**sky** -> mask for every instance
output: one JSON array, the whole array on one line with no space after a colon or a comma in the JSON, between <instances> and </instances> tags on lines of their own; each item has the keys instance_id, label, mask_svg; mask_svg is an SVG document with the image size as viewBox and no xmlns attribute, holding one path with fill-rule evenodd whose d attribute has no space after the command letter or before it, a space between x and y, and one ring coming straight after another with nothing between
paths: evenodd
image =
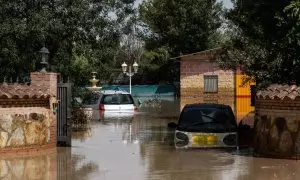
<instances>
[{"instance_id":1,"label":"sky","mask_svg":"<svg viewBox=\"0 0 300 180\"><path fill-rule=\"evenodd\" d=\"M227 8L232 8L233 6L232 2L230 1L232 0L220 0L218 1L223 1L224 6Z\"/></svg>"},{"instance_id":2,"label":"sky","mask_svg":"<svg viewBox=\"0 0 300 180\"><path fill-rule=\"evenodd\" d=\"M223 1L224 6L227 8L232 8L233 6L231 0L217 0L219 1ZM141 2L142 0L136 0L136 4L142 3Z\"/></svg>"}]
</instances>

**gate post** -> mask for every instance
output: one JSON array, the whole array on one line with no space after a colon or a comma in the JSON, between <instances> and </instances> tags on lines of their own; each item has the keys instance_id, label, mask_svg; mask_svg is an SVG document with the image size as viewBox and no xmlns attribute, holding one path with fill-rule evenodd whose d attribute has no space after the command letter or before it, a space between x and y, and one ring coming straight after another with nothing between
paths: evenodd
<instances>
[{"instance_id":1,"label":"gate post","mask_svg":"<svg viewBox=\"0 0 300 180\"><path fill-rule=\"evenodd\" d=\"M72 105L71 107L72 89L72 84L70 83L58 83L57 90L57 95L59 102L58 106L57 107L57 130L58 128L57 135L57 142L58 146L71 146L72 128L71 115Z\"/></svg>"}]
</instances>

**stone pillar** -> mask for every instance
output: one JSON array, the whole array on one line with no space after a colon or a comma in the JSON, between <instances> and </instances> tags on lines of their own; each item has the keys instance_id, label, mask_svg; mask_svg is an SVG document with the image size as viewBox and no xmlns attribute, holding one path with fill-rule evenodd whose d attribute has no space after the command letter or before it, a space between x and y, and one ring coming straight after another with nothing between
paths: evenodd
<instances>
[{"instance_id":1,"label":"stone pillar","mask_svg":"<svg viewBox=\"0 0 300 180\"><path fill-rule=\"evenodd\" d=\"M32 72L30 76L31 78L31 85L34 86L40 86L47 87L49 90L48 94L55 95L56 97L57 91L57 80L58 74L56 73L48 72L50 73L33 72Z\"/></svg>"},{"instance_id":2,"label":"stone pillar","mask_svg":"<svg viewBox=\"0 0 300 180\"><path fill-rule=\"evenodd\" d=\"M47 88L47 93L51 95L50 102L50 110L53 111L53 107L52 104L56 102L57 102L57 89L58 77L58 73L49 72L45 73L37 72L32 72L31 75L31 86L38 86L42 88Z\"/></svg>"},{"instance_id":3,"label":"stone pillar","mask_svg":"<svg viewBox=\"0 0 300 180\"><path fill-rule=\"evenodd\" d=\"M57 103L57 89L58 77L58 73L48 72L44 73L40 72L32 72L30 76L31 78L31 86L35 87L39 87L43 89L43 88L47 89L47 92L44 92L51 96L49 100L50 108L50 115L54 121L55 123L52 124L51 130L51 134L55 134L55 137L51 139L51 141L52 143L57 142L57 135L56 137L57 129L56 127L57 123L56 115L57 114L53 113L53 103Z\"/></svg>"}]
</instances>

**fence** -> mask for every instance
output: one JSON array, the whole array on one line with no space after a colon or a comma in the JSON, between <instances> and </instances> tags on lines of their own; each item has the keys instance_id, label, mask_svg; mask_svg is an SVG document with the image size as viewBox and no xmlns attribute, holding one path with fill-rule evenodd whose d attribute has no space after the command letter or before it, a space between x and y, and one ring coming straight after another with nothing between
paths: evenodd
<instances>
[{"instance_id":1,"label":"fence","mask_svg":"<svg viewBox=\"0 0 300 180\"><path fill-rule=\"evenodd\" d=\"M135 85L133 86L132 87L132 95L135 97L146 97L169 96L173 96L173 97L178 95L176 86L174 85ZM127 85L106 85L102 87L102 90L121 90L129 92L129 86Z\"/></svg>"},{"instance_id":2,"label":"fence","mask_svg":"<svg viewBox=\"0 0 300 180\"><path fill-rule=\"evenodd\" d=\"M72 84L70 83L59 83L57 87L57 97L59 101L57 109L57 137L58 145L65 146L71 146L71 124L70 120L71 112L71 90Z\"/></svg>"}]
</instances>

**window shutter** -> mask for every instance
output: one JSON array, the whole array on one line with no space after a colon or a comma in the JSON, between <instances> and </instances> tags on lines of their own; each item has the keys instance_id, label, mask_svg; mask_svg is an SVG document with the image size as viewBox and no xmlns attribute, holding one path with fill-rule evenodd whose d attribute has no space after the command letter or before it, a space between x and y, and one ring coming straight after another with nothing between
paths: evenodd
<instances>
[{"instance_id":1,"label":"window shutter","mask_svg":"<svg viewBox=\"0 0 300 180\"><path fill-rule=\"evenodd\" d=\"M218 92L218 76L216 75L204 75L204 92L207 92L214 93Z\"/></svg>"}]
</instances>

